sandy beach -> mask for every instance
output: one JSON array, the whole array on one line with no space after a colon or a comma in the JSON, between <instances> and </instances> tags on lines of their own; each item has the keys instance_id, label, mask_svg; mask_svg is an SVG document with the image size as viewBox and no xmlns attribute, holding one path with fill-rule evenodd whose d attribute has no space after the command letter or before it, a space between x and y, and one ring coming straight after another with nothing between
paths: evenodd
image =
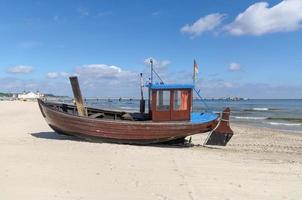
<instances>
[{"instance_id":1,"label":"sandy beach","mask_svg":"<svg viewBox=\"0 0 302 200\"><path fill-rule=\"evenodd\" d=\"M32 199L30 200L77 199L137 199L141 200L146 199L170 200L175 199L187 200L210 199L302 199L302 134L281 132L263 128L256 128L235 124L231 125L235 133L231 141L227 147L207 147L201 146L207 134L195 135L192 140L194 147L150 146L121 145L104 143L93 143L79 140L71 137L58 135L49 128L42 116L36 102L1 101L0 106L0 200L7 200Z\"/></svg>"}]
</instances>

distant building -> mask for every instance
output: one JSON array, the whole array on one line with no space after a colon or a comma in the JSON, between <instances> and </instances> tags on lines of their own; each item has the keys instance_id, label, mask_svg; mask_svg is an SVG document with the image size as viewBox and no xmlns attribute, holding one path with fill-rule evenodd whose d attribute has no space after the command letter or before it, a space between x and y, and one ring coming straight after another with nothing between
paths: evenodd
<instances>
[{"instance_id":1,"label":"distant building","mask_svg":"<svg viewBox=\"0 0 302 200\"><path fill-rule=\"evenodd\" d=\"M25 93L25 92L22 94L18 94L18 99L23 100L35 100L35 99L43 97L44 95L38 92L37 93L31 92Z\"/></svg>"}]
</instances>

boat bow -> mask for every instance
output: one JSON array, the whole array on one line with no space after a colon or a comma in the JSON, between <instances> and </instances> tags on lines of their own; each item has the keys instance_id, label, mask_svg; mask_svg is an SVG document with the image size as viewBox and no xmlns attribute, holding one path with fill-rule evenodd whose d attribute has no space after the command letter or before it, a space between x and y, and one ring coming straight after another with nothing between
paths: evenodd
<instances>
[{"instance_id":1,"label":"boat bow","mask_svg":"<svg viewBox=\"0 0 302 200\"><path fill-rule=\"evenodd\" d=\"M222 113L218 123L216 127L211 131L208 137L205 142L206 145L213 145L226 146L228 142L229 142L233 135L233 132L229 124L230 108L226 108Z\"/></svg>"}]
</instances>

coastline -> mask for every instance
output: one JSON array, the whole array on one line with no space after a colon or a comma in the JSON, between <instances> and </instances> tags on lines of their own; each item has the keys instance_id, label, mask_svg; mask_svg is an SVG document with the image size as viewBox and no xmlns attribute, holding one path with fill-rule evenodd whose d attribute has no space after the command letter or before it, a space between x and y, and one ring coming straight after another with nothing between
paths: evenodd
<instances>
[{"instance_id":1,"label":"coastline","mask_svg":"<svg viewBox=\"0 0 302 200\"><path fill-rule=\"evenodd\" d=\"M300 188L302 181L302 134L291 134L267 128L260 128L234 123L230 124L235 133L227 147L201 146L207 134L200 134L192 136L193 147L185 148L170 146L142 146L87 142L70 137L56 134L48 126L41 114L36 102L0 101L0 124L1 128L0 141L0 199L64 199L170 199L239 199L302 199L302 192Z\"/></svg>"},{"instance_id":2,"label":"coastline","mask_svg":"<svg viewBox=\"0 0 302 200\"><path fill-rule=\"evenodd\" d=\"M232 126L239 127L247 128L251 128L260 129L264 131L277 132L287 134L291 134L298 135L298 136L302 135L302 131L298 130L289 130L282 128L282 129L275 127L277 128L268 127L264 125L256 126L256 123L252 124L244 122L235 122L231 121Z\"/></svg>"}]
</instances>

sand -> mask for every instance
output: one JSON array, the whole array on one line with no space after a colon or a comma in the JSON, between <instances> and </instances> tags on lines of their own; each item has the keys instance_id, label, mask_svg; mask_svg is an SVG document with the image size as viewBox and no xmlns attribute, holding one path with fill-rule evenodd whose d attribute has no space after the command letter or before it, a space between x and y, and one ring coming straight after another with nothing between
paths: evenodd
<instances>
[{"instance_id":1,"label":"sand","mask_svg":"<svg viewBox=\"0 0 302 200\"><path fill-rule=\"evenodd\" d=\"M185 148L166 146L140 146L85 142L71 137L57 135L48 126L40 113L36 102L0 102L0 200L11 200L28 199L32 200L77 199L137 199L141 200L148 199L168 200L177 199L185 200L210 199L302 199L302 135L276 131L233 124L234 136L227 147L206 147L200 146L207 135L197 135L193 137L194 147Z\"/></svg>"}]
</instances>

